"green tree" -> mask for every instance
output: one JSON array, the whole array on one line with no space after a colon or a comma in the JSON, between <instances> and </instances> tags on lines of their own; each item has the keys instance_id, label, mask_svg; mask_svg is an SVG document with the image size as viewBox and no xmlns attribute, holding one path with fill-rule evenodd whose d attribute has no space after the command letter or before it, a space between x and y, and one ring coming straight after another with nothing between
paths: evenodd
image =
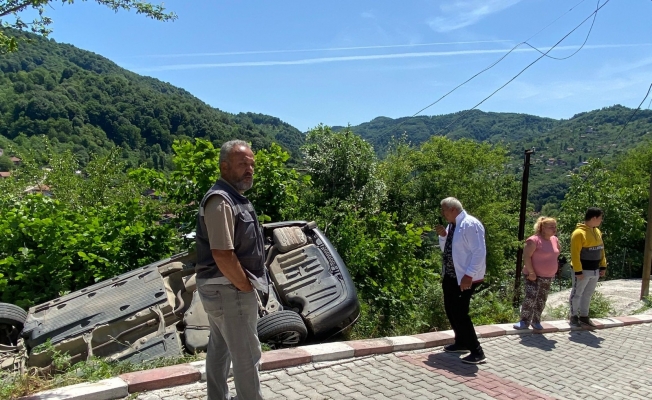
<instances>
[{"instance_id":1,"label":"green tree","mask_svg":"<svg viewBox=\"0 0 652 400\"><path fill-rule=\"evenodd\" d=\"M309 186L312 178L308 175L300 175L296 170L287 166L290 154L282 149L280 145L273 143L269 149L262 149L256 152L255 157L256 165L255 169L254 184L251 191L247 193L247 197L251 200L260 218L265 222L274 221L281 221L295 217L300 217L298 210L300 201L299 196L302 189Z\"/></svg>"},{"instance_id":2,"label":"green tree","mask_svg":"<svg viewBox=\"0 0 652 400\"><path fill-rule=\"evenodd\" d=\"M175 223L182 227L183 233L190 233L194 228L199 204L205 194L219 178L219 148L215 148L211 142L203 139L197 139L193 142L189 141L175 141L172 146L174 153L173 161L175 169L169 174L147 168L140 168L130 172L130 176L152 189L156 190L157 194L165 197L165 202L169 207L169 211L175 215Z\"/></svg>"},{"instance_id":3,"label":"green tree","mask_svg":"<svg viewBox=\"0 0 652 400\"><path fill-rule=\"evenodd\" d=\"M648 144L623 155L610 166L599 160L593 160L576 175L572 178L572 183L561 206L560 220L560 230L568 235L574 230L577 223L582 222L586 209L593 206L602 208L605 214L601 228L609 267L607 273L610 278L621 278L640 277L642 263L646 222L646 212L649 195L649 175L652 165L652 152Z\"/></svg>"},{"instance_id":4,"label":"green tree","mask_svg":"<svg viewBox=\"0 0 652 400\"><path fill-rule=\"evenodd\" d=\"M53 20L45 15L46 9L57 1L53 0L0 0L0 21L5 20L5 26L20 30L29 29L34 33L46 36L52 31L49 27ZM120 10L134 10L139 14L143 14L148 17L156 20L165 21L177 19L175 13L166 13L163 5L157 5L150 2L137 0L94 0L99 4L107 7L116 12ZM0 54L17 50L18 44L16 37L6 36L2 30L0 30ZM24 22L21 15L30 10L34 11L38 16L31 22ZM61 0L62 5L73 4L75 0ZM7 18L12 22L6 22Z\"/></svg>"},{"instance_id":5,"label":"green tree","mask_svg":"<svg viewBox=\"0 0 652 400\"><path fill-rule=\"evenodd\" d=\"M313 191L313 201L317 206L324 205L328 201L344 201L354 207L370 210L377 208L384 195L383 183L378 179L376 170L377 162L373 147L359 136L347 129L341 132L334 132L327 126L320 125L308 132L305 144L302 148L304 156L306 168L318 190Z\"/></svg>"},{"instance_id":6,"label":"green tree","mask_svg":"<svg viewBox=\"0 0 652 400\"><path fill-rule=\"evenodd\" d=\"M174 170L168 174L148 168L140 168L130 172L131 176L163 196L169 212L175 215L175 223L182 227L183 233L188 233L194 229L199 204L205 194L219 178L219 148L215 148L211 142L203 139L197 139L193 141L175 141L172 147L175 154L173 158ZM269 149L258 150L255 154L256 163L254 181L254 187L247 194L263 221L278 221L298 214L299 192L304 185L309 185L310 176L300 177L296 170L290 168L286 165L290 155L274 142Z\"/></svg>"},{"instance_id":7,"label":"green tree","mask_svg":"<svg viewBox=\"0 0 652 400\"><path fill-rule=\"evenodd\" d=\"M178 238L174 226L160 223L163 210L160 203L140 195L142 188L126 176L121 164L116 161L117 153L104 157L96 157L80 174L76 173L77 162L70 152L49 156L49 170L42 170L34 160L22 154L24 163L11 178L0 180L0 242L0 284L3 288L0 301L13 303L23 307L29 307L147 264L169 255L178 248ZM43 188L51 185L52 198L45 194L27 194L24 188L32 186Z\"/></svg>"},{"instance_id":8,"label":"green tree","mask_svg":"<svg viewBox=\"0 0 652 400\"><path fill-rule=\"evenodd\" d=\"M486 228L487 256L487 266L490 279L501 279L503 275L501 270L514 255L518 244L515 236L517 223L518 197L518 183L513 176L506 171L507 155L503 147L480 143L465 139L454 141L441 137L433 137L418 148L411 148L407 144L399 142L390 152L379 168L388 189L386 209L400 215L408 221L431 225L436 224L440 214L440 202L443 198L451 196L458 198L468 212L480 219Z\"/></svg>"},{"instance_id":9,"label":"green tree","mask_svg":"<svg viewBox=\"0 0 652 400\"><path fill-rule=\"evenodd\" d=\"M0 171L4 172L9 171L11 171L14 167L14 165L10 158L10 157L3 155L1 156L0 157Z\"/></svg>"}]
</instances>

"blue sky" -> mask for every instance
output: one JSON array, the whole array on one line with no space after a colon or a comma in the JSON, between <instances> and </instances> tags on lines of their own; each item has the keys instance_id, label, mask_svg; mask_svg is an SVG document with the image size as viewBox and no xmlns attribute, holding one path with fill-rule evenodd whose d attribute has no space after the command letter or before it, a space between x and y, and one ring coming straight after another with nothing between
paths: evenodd
<instances>
[{"instance_id":1,"label":"blue sky","mask_svg":"<svg viewBox=\"0 0 652 400\"><path fill-rule=\"evenodd\" d=\"M52 39L103 55L127 69L182 87L205 102L226 112L257 112L275 116L305 132L320 123L328 125L356 125L379 116L395 118L412 115L505 54L511 47L529 38L529 43L546 51L595 10L598 3L593 0L417 0L404 2L383 0L277 1L167 0L165 6L179 15L177 21L162 23L128 12L115 13L92 2L56 7L47 14L54 19ZM576 113L619 104L636 108L652 82L652 0L612 0L601 9L585 48L571 58L561 61L544 58L524 72L521 76L478 108L484 111L515 112L558 118L570 118ZM470 109L540 55L524 45L500 63L420 115L438 115ZM590 27L590 20L548 54L561 58L571 54L582 44Z\"/></svg>"}]
</instances>

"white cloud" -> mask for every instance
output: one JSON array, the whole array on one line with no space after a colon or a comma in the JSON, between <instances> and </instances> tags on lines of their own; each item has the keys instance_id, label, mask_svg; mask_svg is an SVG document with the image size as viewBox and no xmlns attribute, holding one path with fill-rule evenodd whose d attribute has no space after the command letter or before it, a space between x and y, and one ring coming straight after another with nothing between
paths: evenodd
<instances>
[{"instance_id":1,"label":"white cloud","mask_svg":"<svg viewBox=\"0 0 652 400\"><path fill-rule=\"evenodd\" d=\"M472 49L470 50L442 51L438 52L417 52L385 54L344 56L312 58L292 60L274 60L235 62L212 63L198 63L165 65L140 68L135 69L140 72L155 71L185 70L194 69L241 67L257 67L280 66L317 64L338 62L355 61L383 60L388 59L402 59L432 57L444 57L470 55L499 54L503 54L507 51L504 49ZM618 48L648 46L652 46L652 44L626 44L604 45L590 45L584 46L584 50L612 48ZM534 49L527 47L521 47L511 51L514 53L522 53L535 52ZM554 50L576 50L579 46L557 46ZM550 48L538 48L542 51L546 51Z\"/></svg>"},{"instance_id":2,"label":"white cloud","mask_svg":"<svg viewBox=\"0 0 652 400\"><path fill-rule=\"evenodd\" d=\"M352 50L375 49L403 48L408 47L417 47L447 45L475 44L484 43L500 43L505 42L514 43L510 40L476 40L472 41L437 42L425 43L414 43L395 45L358 46L354 47L341 47L321 48L286 50L272 50L250 51L226 52L190 53L181 53L150 55L142 55L131 57L134 58L172 58L195 57L227 56L238 55L276 54L328 51L347 51Z\"/></svg>"},{"instance_id":3,"label":"white cloud","mask_svg":"<svg viewBox=\"0 0 652 400\"><path fill-rule=\"evenodd\" d=\"M448 32L472 25L489 15L510 7L520 2L522 0L456 0L451 3L447 3L440 6L443 15L433 18L428 21L429 26L434 30L438 32Z\"/></svg>"},{"instance_id":4,"label":"white cloud","mask_svg":"<svg viewBox=\"0 0 652 400\"><path fill-rule=\"evenodd\" d=\"M370 11L366 11L361 13L361 17L367 19L376 19L376 18L375 14Z\"/></svg>"},{"instance_id":5,"label":"white cloud","mask_svg":"<svg viewBox=\"0 0 652 400\"><path fill-rule=\"evenodd\" d=\"M543 83L538 82L516 81L496 96L495 100L500 103L506 101L511 104L515 100L527 100L529 104L536 107L543 105L550 107L555 104L561 107L566 107L572 104L574 109L578 104L595 104L594 107L602 105L620 104L636 108L650 83L651 73L633 73L615 78L588 76L584 79L575 78L555 80Z\"/></svg>"},{"instance_id":6,"label":"white cloud","mask_svg":"<svg viewBox=\"0 0 652 400\"><path fill-rule=\"evenodd\" d=\"M652 57L645 58L630 62L625 62L609 63L600 68L597 72L597 77L605 78L633 71L644 68L648 71L652 65Z\"/></svg>"}]
</instances>

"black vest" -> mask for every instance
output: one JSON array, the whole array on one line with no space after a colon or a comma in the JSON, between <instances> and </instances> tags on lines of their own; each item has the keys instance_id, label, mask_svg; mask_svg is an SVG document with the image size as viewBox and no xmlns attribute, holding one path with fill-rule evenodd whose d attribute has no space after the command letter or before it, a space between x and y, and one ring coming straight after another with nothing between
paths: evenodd
<instances>
[{"instance_id":1,"label":"black vest","mask_svg":"<svg viewBox=\"0 0 652 400\"><path fill-rule=\"evenodd\" d=\"M205 195L200 203L196 229L196 248L197 252L196 271L196 280L207 280L224 276L216 265L211 251L204 219L204 207L210 196L221 195L230 204L234 218L234 252L249 279L257 289L267 291L268 282L264 263L265 257L263 237L254 208L250 201L221 178Z\"/></svg>"}]
</instances>

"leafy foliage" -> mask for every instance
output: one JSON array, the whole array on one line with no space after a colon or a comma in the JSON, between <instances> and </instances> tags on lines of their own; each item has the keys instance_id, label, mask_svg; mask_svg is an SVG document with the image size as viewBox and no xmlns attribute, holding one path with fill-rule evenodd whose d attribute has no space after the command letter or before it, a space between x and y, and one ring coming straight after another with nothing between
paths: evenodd
<instances>
[{"instance_id":1,"label":"leafy foliage","mask_svg":"<svg viewBox=\"0 0 652 400\"><path fill-rule=\"evenodd\" d=\"M175 169L169 174L149 168L140 168L129 172L130 176L155 191L155 196L164 197L170 214L174 215L173 221L175 225L182 227L185 233L189 233L194 228L199 204L205 194L219 177L219 149L215 148L211 142L197 138L193 143L189 141L174 141L173 148L175 154L173 158Z\"/></svg>"},{"instance_id":2,"label":"leafy foliage","mask_svg":"<svg viewBox=\"0 0 652 400\"><path fill-rule=\"evenodd\" d=\"M296 170L286 167L291 155L274 142L269 149L262 149L256 152L255 157L256 164L254 186L247 196L254 205L261 219L265 222L281 221L298 217L300 200L299 195L302 188L311 186L311 179L309 175L300 176Z\"/></svg>"},{"instance_id":3,"label":"leafy foliage","mask_svg":"<svg viewBox=\"0 0 652 400\"><path fill-rule=\"evenodd\" d=\"M652 110L639 110L624 130L623 126L634 110L618 105L597 110L578 114L567 120L557 120L524 114L484 112L475 109L462 117L463 112L433 116L423 116L395 119L379 117L369 122L346 128L361 136L375 147L380 155L384 156L392 149L393 141L400 139L417 147L434 136L443 136L451 140L466 139L493 144L501 144L507 149L510 158L506 166L509 173L522 175L523 149L536 149L531 159L529 199L537 213L546 203L558 208L571 182L570 176L590 159L600 158L611 159L649 140L652 136ZM341 131L344 127L333 127L333 131Z\"/></svg>"},{"instance_id":4,"label":"leafy foliage","mask_svg":"<svg viewBox=\"0 0 652 400\"><path fill-rule=\"evenodd\" d=\"M0 273L7 282L0 301L16 304L25 308L48 300L157 260L163 255L171 254L176 244L173 226L159 224L162 212L159 204L149 199L134 194L134 184L125 177L113 157L97 158L84 171L85 177L75 174L75 170L67 168L75 164L71 154L51 158L54 168L41 180L40 187L54 183L61 185L51 190L61 196L52 198L40 193L26 194L19 190L28 177L28 173L19 173L1 182L0 208L3 217L0 221ZM25 171L29 171L31 163L27 161Z\"/></svg>"},{"instance_id":5,"label":"leafy foliage","mask_svg":"<svg viewBox=\"0 0 652 400\"><path fill-rule=\"evenodd\" d=\"M183 233L189 233L195 226L198 207L205 193L213 186L220 176L219 167L219 149L214 147L211 142L200 139L192 141L176 141L173 145L174 154L173 159L174 169L170 174L147 168L140 168L129 172L130 176L155 191L155 196L161 196L172 218L171 222L182 228ZM298 193L301 185L310 185L310 176L300 177L297 171L286 166L290 155L277 144L272 144L270 149L261 149L255 153L256 167L254 186L247 194L259 213L262 221L278 221L296 215L299 201Z\"/></svg>"},{"instance_id":6,"label":"leafy foliage","mask_svg":"<svg viewBox=\"0 0 652 400\"><path fill-rule=\"evenodd\" d=\"M448 324L441 311L433 306L442 302L439 285L441 261L437 240L430 232L439 214L439 202L446 196L457 196L469 211L484 222L487 230L489 282L503 279L506 263L513 261L517 243L514 238L517 201L517 181L505 171L507 155L503 148L466 140L453 141L435 136L419 147L412 147L400 140L394 143L383 161L377 161L371 146L349 130L334 132L327 127L319 126L308 133L304 148L306 165L314 185L305 197L310 200L304 213L309 214L325 229L349 268L364 304L361 324L353 332L354 336L415 333L435 327L442 328ZM512 308L502 296L494 302L497 307Z\"/></svg>"},{"instance_id":7,"label":"leafy foliage","mask_svg":"<svg viewBox=\"0 0 652 400\"><path fill-rule=\"evenodd\" d=\"M335 200L347 202L354 207L370 209L377 207L382 197L384 190L382 183L377 179L376 170L376 157L372 146L349 130L335 133L328 127L321 125L308 132L305 144L302 149L307 170L319 191L313 193L313 202L318 205Z\"/></svg>"},{"instance_id":8,"label":"leafy foliage","mask_svg":"<svg viewBox=\"0 0 652 400\"><path fill-rule=\"evenodd\" d=\"M652 170L652 149L647 143L617 158L612 166L600 161L593 161L580 171L580 174L573 176L572 184L562 204L560 219L561 229L570 234L578 222L582 222L587 207L596 206L602 208L606 214L600 228L603 234L608 264L607 274L614 278L640 277L642 269L647 209L649 198L649 175Z\"/></svg>"},{"instance_id":9,"label":"leafy foliage","mask_svg":"<svg viewBox=\"0 0 652 400\"><path fill-rule=\"evenodd\" d=\"M512 257L518 244L514 239L514 232L517 225L518 195L518 185L516 179L505 171L506 155L504 149L467 140L452 141L441 137L433 137L418 149L411 148L403 142L397 142L388 154L380 169L388 190L386 209L391 212L396 212L402 219L425 222L434 225L440 214L440 202L443 198L451 196L458 198L469 212L482 221L486 231L488 273L500 277L500 270Z\"/></svg>"}]
</instances>

